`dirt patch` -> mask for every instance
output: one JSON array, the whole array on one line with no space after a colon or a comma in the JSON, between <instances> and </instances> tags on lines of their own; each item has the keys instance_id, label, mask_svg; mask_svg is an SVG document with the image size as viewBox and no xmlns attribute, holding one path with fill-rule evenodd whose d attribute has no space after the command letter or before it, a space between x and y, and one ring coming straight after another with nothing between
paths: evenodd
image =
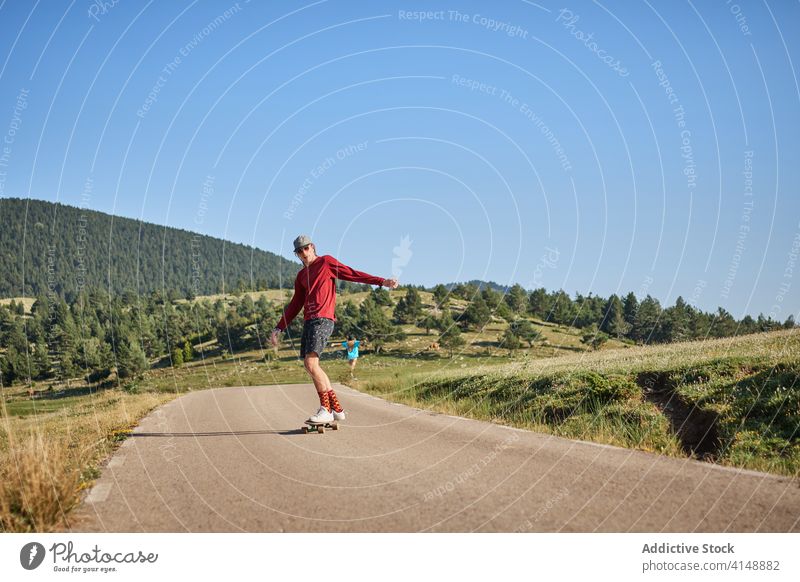
<instances>
[{"instance_id":1,"label":"dirt patch","mask_svg":"<svg viewBox=\"0 0 800 582\"><path fill-rule=\"evenodd\" d=\"M697 458L713 461L719 456L720 442L717 426L718 415L714 412L701 410L682 399L669 379L668 374L664 372L643 372L637 375L636 382L641 387L644 399L656 405L659 409L668 419L673 431L679 439L684 452Z\"/></svg>"}]
</instances>

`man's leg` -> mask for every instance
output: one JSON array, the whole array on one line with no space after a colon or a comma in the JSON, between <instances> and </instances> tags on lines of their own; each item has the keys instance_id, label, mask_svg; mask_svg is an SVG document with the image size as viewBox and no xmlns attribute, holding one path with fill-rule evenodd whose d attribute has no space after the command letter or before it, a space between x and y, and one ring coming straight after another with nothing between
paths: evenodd
<instances>
[{"instance_id":1,"label":"man's leg","mask_svg":"<svg viewBox=\"0 0 800 582\"><path fill-rule=\"evenodd\" d=\"M305 352L304 363L306 369L313 379L322 406L329 410L341 415L343 410L333 389L328 375L322 369L319 362L319 356L333 330L333 321L325 319L320 322L316 322L306 345L309 351ZM339 420L345 418L341 416Z\"/></svg>"},{"instance_id":2,"label":"man's leg","mask_svg":"<svg viewBox=\"0 0 800 582\"><path fill-rule=\"evenodd\" d=\"M304 358L304 365L311 376L317 390L321 405L331 412L342 413L343 409L334 390L331 385L329 378L319 364L319 357L315 352L311 352Z\"/></svg>"},{"instance_id":3,"label":"man's leg","mask_svg":"<svg viewBox=\"0 0 800 582\"><path fill-rule=\"evenodd\" d=\"M310 375L314 383L316 389L318 393L325 393L332 389L330 381L327 375L321 367L319 363L319 355L315 352L309 352L304 359L304 366L306 370Z\"/></svg>"}]
</instances>

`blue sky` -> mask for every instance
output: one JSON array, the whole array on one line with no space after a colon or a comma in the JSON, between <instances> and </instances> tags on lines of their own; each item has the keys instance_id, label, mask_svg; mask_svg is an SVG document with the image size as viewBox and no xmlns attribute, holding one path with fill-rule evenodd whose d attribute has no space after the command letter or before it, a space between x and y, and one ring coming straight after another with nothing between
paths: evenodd
<instances>
[{"instance_id":1,"label":"blue sky","mask_svg":"<svg viewBox=\"0 0 800 582\"><path fill-rule=\"evenodd\" d=\"M356 268L416 285L480 278L587 294L648 293L670 306L679 295L706 311L722 306L738 317L761 312L781 320L800 311L800 209L797 129L800 125L798 2L451 2L87 2L6 2L0 4L0 126L6 150L0 164L0 197L29 197L76 205L245 243L291 258L291 239L301 232L312 235L320 253L329 253Z\"/></svg>"}]
</instances>

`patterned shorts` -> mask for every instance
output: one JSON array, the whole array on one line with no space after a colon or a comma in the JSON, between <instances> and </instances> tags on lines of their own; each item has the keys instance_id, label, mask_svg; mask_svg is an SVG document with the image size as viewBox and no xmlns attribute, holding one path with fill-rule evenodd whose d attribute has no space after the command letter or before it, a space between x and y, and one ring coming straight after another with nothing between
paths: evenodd
<instances>
[{"instance_id":1,"label":"patterned shorts","mask_svg":"<svg viewBox=\"0 0 800 582\"><path fill-rule=\"evenodd\" d=\"M309 353L314 352L320 357L334 329L334 322L332 319L320 317L304 321L301 343L300 355L303 359Z\"/></svg>"}]
</instances>

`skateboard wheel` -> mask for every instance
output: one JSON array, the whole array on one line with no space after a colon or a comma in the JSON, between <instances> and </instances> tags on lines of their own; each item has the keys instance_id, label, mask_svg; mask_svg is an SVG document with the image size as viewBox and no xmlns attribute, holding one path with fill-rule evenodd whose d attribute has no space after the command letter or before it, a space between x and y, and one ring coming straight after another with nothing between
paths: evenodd
<instances>
[{"instance_id":1,"label":"skateboard wheel","mask_svg":"<svg viewBox=\"0 0 800 582\"><path fill-rule=\"evenodd\" d=\"M323 434L325 431L325 427L323 426L319 426L318 429L319 433Z\"/></svg>"},{"instance_id":2,"label":"skateboard wheel","mask_svg":"<svg viewBox=\"0 0 800 582\"><path fill-rule=\"evenodd\" d=\"M309 430L307 426L303 426L302 428L302 432L305 434L307 434Z\"/></svg>"},{"instance_id":3,"label":"skateboard wheel","mask_svg":"<svg viewBox=\"0 0 800 582\"><path fill-rule=\"evenodd\" d=\"M338 424L334 424L333 426L332 424L332 430L338 430L339 428Z\"/></svg>"}]
</instances>

